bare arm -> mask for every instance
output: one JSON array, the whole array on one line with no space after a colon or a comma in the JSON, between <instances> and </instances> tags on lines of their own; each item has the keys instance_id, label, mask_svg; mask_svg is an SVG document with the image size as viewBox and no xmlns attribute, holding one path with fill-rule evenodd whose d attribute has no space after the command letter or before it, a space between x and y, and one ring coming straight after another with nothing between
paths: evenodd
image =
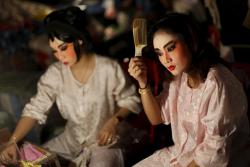
<instances>
[{"instance_id":1,"label":"bare arm","mask_svg":"<svg viewBox=\"0 0 250 167\"><path fill-rule=\"evenodd\" d=\"M120 108L116 114L111 118L114 119L118 122L119 122L127 117L131 112L126 108Z\"/></svg>"},{"instance_id":2,"label":"bare arm","mask_svg":"<svg viewBox=\"0 0 250 167\"><path fill-rule=\"evenodd\" d=\"M22 117L21 118L18 123L14 132L11 137L11 139L15 139L16 142L20 141L24 136L26 136L27 133L33 128L37 121L35 119L28 117L24 117L26 116Z\"/></svg>"},{"instance_id":3,"label":"bare arm","mask_svg":"<svg viewBox=\"0 0 250 167\"><path fill-rule=\"evenodd\" d=\"M152 125L156 125L162 123L163 121L161 116L160 107L154 96L151 91L149 87L147 85L145 89L142 89L141 98L144 110L148 118Z\"/></svg>"},{"instance_id":4,"label":"bare arm","mask_svg":"<svg viewBox=\"0 0 250 167\"><path fill-rule=\"evenodd\" d=\"M151 123L151 124L155 125L161 123L162 121L160 109L160 107L154 96L151 91L149 85L147 85L147 68L145 63L142 58L134 57L135 58L131 58L128 71L131 76L135 78L138 82L140 87L139 92L141 95L142 104L146 114Z\"/></svg>"},{"instance_id":5,"label":"bare arm","mask_svg":"<svg viewBox=\"0 0 250 167\"><path fill-rule=\"evenodd\" d=\"M3 149L1 153L0 151L0 163L7 164L13 164L17 163L17 157L18 159L16 148L17 150L17 146L16 143L22 139L33 127L36 123L36 120L33 119L29 117L21 117L14 132L9 140L9 143L4 150Z\"/></svg>"}]
</instances>

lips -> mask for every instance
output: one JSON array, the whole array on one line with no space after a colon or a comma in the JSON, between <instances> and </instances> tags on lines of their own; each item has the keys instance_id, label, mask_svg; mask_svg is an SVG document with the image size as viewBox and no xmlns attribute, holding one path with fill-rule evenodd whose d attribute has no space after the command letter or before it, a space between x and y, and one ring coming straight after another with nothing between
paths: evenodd
<instances>
[{"instance_id":1,"label":"lips","mask_svg":"<svg viewBox=\"0 0 250 167\"><path fill-rule=\"evenodd\" d=\"M169 66L168 69L169 71L173 71L175 68L175 66Z\"/></svg>"},{"instance_id":2,"label":"lips","mask_svg":"<svg viewBox=\"0 0 250 167\"><path fill-rule=\"evenodd\" d=\"M64 65L67 65L69 63L67 62L63 62Z\"/></svg>"}]
</instances>

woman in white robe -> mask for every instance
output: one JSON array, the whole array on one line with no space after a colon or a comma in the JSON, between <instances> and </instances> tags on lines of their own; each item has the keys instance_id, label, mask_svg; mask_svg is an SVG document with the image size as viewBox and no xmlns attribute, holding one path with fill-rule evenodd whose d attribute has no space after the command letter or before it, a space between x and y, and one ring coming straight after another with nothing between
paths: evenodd
<instances>
[{"instance_id":1,"label":"woman in white robe","mask_svg":"<svg viewBox=\"0 0 250 167\"><path fill-rule=\"evenodd\" d=\"M136 94L135 86L128 80L119 64L115 60L95 54L93 50L87 28L87 18L85 12L76 7L68 7L68 8L55 11L49 14L44 21L46 30L49 37L49 42L53 52L58 61L50 66L43 76L39 79L37 93L24 108L22 116L10 140L14 143L20 141L36 123L45 124L48 112L53 103L56 103L63 118L67 120L66 126L64 132L46 143L45 147L65 158L73 161L77 166L102 167L111 167L109 166L124 167L124 162L121 148L110 148L109 146L115 143L121 137L117 132L120 122L132 112L137 113L140 111L140 100ZM17 161L16 149L13 144L3 151L0 156L1 161L7 164L13 163Z\"/></svg>"}]
</instances>

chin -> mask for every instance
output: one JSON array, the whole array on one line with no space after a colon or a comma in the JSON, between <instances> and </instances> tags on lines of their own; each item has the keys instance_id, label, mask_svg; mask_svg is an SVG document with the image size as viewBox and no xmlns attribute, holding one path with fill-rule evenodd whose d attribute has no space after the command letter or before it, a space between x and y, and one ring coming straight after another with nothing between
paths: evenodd
<instances>
[{"instance_id":1,"label":"chin","mask_svg":"<svg viewBox=\"0 0 250 167\"><path fill-rule=\"evenodd\" d=\"M174 73L170 73L174 76L177 76L179 74Z\"/></svg>"},{"instance_id":2,"label":"chin","mask_svg":"<svg viewBox=\"0 0 250 167\"><path fill-rule=\"evenodd\" d=\"M170 73L174 76L178 76L181 72L177 71L173 71Z\"/></svg>"}]
</instances>

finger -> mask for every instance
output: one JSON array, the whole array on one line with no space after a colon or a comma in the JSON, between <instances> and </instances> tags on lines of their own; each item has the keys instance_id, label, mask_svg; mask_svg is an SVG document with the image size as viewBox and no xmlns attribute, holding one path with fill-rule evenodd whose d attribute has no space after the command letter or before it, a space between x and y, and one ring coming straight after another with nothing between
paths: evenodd
<instances>
[{"instance_id":1,"label":"finger","mask_svg":"<svg viewBox=\"0 0 250 167\"><path fill-rule=\"evenodd\" d=\"M4 163L3 162L4 158L3 159L3 154L1 152L0 157L0 162Z\"/></svg>"},{"instance_id":2,"label":"finger","mask_svg":"<svg viewBox=\"0 0 250 167\"><path fill-rule=\"evenodd\" d=\"M128 68L129 67L130 68L134 62L132 57L129 62Z\"/></svg>"},{"instance_id":3,"label":"finger","mask_svg":"<svg viewBox=\"0 0 250 167\"><path fill-rule=\"evenodd\" d=\"M141 63L136 63L133 67L134 70L138 70L138 68L144 68L145 70L146 66L145 64L140 62Z\"/></svg>"},{"instance_id":4,"label":"finger","mask_svg":"<svg viewBox=\"0 0 250 167\"><path fill-rule=\"evenodd\" d=\"M109 137L107 141L107 144L111 144L113 142L113 138L111 137Z\"/></svg>"},{"instance_id":5,"label":"finger","mask_svg":"<svg viewBox=\"0 0 250 167\"><path fill-rule=\"evenodd\" d=\"M5 155L3 154L2 153L0 158L2 163L4 164L8 164L8 160L7 162Z\"/></svg>"},{"instance_id":6,"label":"finger","mask_svg":"<svg viewBox=\"0 0 250 167\"><path fill-rule=\"evenodd\" d=\"M4 157L4 161L8 164L12 163L13 159L12 161L12 156L9 154L4 154L3 159Z\"/></svg>"},{"instance_id":7,"label":"finger","mask_svg":"<svg viewBox=\"0 0 250 167\"><path fill-rule=\"evenodd\" d=\"M104 145L106 145L112 143L113 139L113 134L111 132L107 132L105 136L105 140Z\"/></svg>"},{"instance_id":8,"label":"finger","mask_svg":"<svg viewBox=\"0 0 250 167\"><path fill-rule=\"evenodd\" d=\"M136 75L146 72L146 67L138 67L134 69L134 72Z\"/></svg>"},{"instance_id":9,"label":"finger","mask_svg":"<svg viewBox=\"0 0 250 167\"><path fill-rule=\"evenodd\" d=\"M17 163L17 153L15 151L15 153L11 155L11 163L14 163L12 164Z\"/></svg>"},{"instance_id":10,"label":"finger","mask_svg":"<svg viewBox=\"0 0 250 167\"><path fill-rule=\"evenodd\" d=\"M98 141L99 139L98 143L99 145L103 145L103 144L105 140L105 137L102 133L102 136L101 134L99 138Z\"/></svg>"},{"instance_id":11,"label":"finger","mask_svg":"<svg viewBox=\"0 0 250 167\"><path fill-rule=\"evenodd\" d=\"M134 56L136 57L132 57L132 58L134 62L143 61L143 58L139 56Z\"/></svg>"},{"instance_id":12,"label":"finger","mask_svg":"<svg viewBox=\"0 0 250 167\"><path fill-rule=\"evenodd\" d=\"M140 58L139 59L135 59L134 62L136 64L145 64L144 60Z\"/></svg>"},{"instance_id":13,"label":"finger","mask_svg":"<svg viewBox=\"0 0 250 167\"><path fill-rule=\"evenodd\" d=\"M133 66L131 72L134 73L139 70L140 70L140 67L138 65L134 65L136 66Z\"/></svg>"},{"instance_id":14,"label":"finger","mask_svg":"<svg viewBox=\"0 0 250 167\"><path fill-rule=\"evenodd\" d=\"M144 72L140 69L138 71L137 69L134 73L134 76L137 78Z\"/></svg>"},{"instance_id":15,"label":"finger","mask_svg":"<svg viewBox=\"0 0 250 167\"><path fill-rule=\"evenodd\" d=\"M110 144L113 142L113 137L112 136L108 136L107 141L106 139L105 145Z\"/></svg>"},{"instance_id":16,"label":"finger","mask_svg":"<svg viewBox=\"0 0 250 167\"><path fill-rule=\"evenodd\" d=\"M130 68L136 63L136 59L135 58L131 58L129 64L129 68Z\"/></svg>"},{"instance_id":17,"label":"finger","mask_svg":"<svg viewBox=\"0 0 250 167\"><path fill-rule=\"evenodd\" d=\"M105 134L104 132L100 140L99 144L102 145L106 145L106 144L108 140L109 134L106 132Z\"/></svg>"},{"instance_id":18,"label":"finger","mask_svg":"<svg viewBox=\"0 0 250 167\"><path fill-rule=\"evenodd\" d=\"M143 60L136 57L135 58L131 58L129 64L129 68L130 68L136 65L144 63L144 61Z\"/></svg>"},{"instance_id":19,"label":"finger","mask_svg":"<svg viewBox=\"0 0 250 167\"><path fill-rule=\"evenodd\" d=\"M133 63L139 66L144 66L146 64L142 61L135 61L137 62Z\"/></svg>"},{"instance_id":20,"label":"finger","mask_svg":"<svg viewBox=\"0 0 250 167\"><path fill-rule=\"evenodd\" d=\"M105 138L104 146L105 145L106 145L110 143L112 139L108 133Z\"/></svg>"}]
</instances>

